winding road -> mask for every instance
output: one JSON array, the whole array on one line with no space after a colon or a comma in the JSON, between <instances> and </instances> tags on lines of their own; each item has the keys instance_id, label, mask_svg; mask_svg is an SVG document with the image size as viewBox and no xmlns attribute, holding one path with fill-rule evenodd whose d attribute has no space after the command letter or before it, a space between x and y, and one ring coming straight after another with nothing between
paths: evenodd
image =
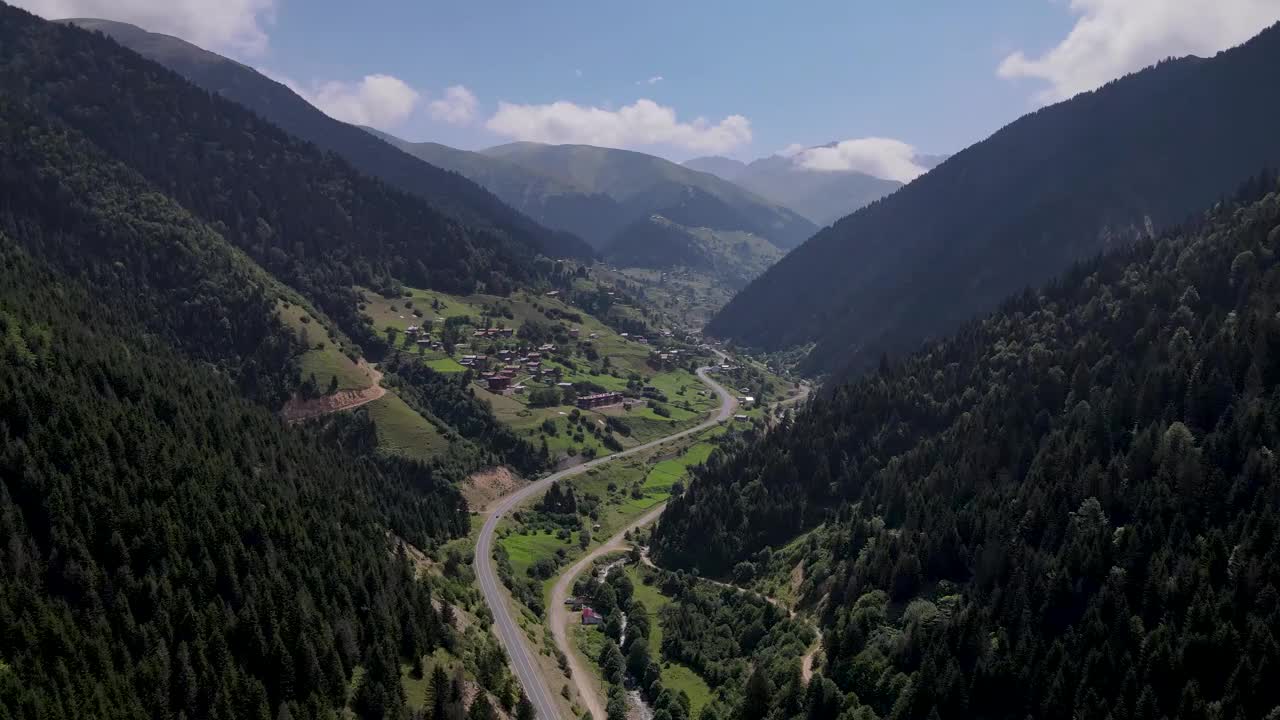
<instances>
[{"instance_id":1,"label":"winding road","mask_svg":"<svg viewBox=\"0 0 1280 720\"><path fill-rule=\"evenodd\" d=\"M535 494L545 491L552 482L571 477L620 458L645 451L671 441L701 432L730 418L737 406L734 396L707 374L712 366L697 369L698 378L721 397L721 407L714 417L692 428L552 474L530 484L495 503L487 515L476 543L474 566L484 599L494 618L494 630L510 659L512 668L539 717L545 720L556 720L559 716L554 698L539 670L537 657L529 648L505 598L493 564L492 555L497 525L505 514ZM728 357L719 351L713 351L723 359ZM581 674L575 670L574 678ZM602 712L595 717L604 718Z\"/></svg>"},{"instance_id":2,"label":"winding road","mask_svg":"<svg viewBox=\"0 0 1280 720\"><path fill-rule=\"evenodd\" d=\"M568 628L573 614L566 608L565 603L576 579L598 559L607 555L625 550L628 545L625 540L627 533L651 524L661 515L666 505L665 500L647 512L643 516L580 559L559 576L553 588L548 612L550 616L551 631L557 645L566 656L571 670L571 676L585 705L593 718L605 718L607 714L603 701L594 682L594 675L589 668L583 666L579 654L575 652L570 641Z\"/></svg>"}]
</instances>

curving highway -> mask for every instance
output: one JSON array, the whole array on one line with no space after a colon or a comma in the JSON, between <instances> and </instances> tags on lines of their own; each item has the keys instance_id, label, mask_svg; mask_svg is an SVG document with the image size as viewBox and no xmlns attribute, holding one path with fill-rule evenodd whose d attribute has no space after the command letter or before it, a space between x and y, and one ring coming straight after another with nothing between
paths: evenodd
<instances>
[{"instance_id":1,"label":"curving highway","mask_svg":"<svg viewBox=\"0 0 1280 720\"><path fill-rule=\"evenodd\" d=\"M711 367L697 369L699 379L718 394L721 400L720 409L714 417L692 428L552 474L530 484L495 503L487 515L476 544L474 565L484 599L494 618L494 630L510 659L511 665L525 693L533 705L540 719L556 720L559 716L555 700L540 672L536 655L530 650L502 592L492 558L496 527L504 515L530 497L547 489L552 482L574 476L619 458L648 450L664 443L703 431L729 419L738 405L734 396L707 374ZM728 359L725 354L715 351L721 358Z\"/></svg>"}]
</instances>

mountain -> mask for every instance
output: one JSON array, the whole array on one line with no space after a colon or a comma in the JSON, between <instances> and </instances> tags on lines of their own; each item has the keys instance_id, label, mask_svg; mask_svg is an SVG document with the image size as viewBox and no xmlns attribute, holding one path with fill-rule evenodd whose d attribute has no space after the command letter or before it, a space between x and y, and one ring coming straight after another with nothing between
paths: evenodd
<instances>
[{"instance_id":1,"label":"mountain","mask_svg":"<svg viewBox=\"0 0 1280 720\"><path fill-rule=\"evenodd\" d=\"M607 195L617 203L627 224L658 214L688 226L748 232L765 238L781 249L787 250L806 240L817 227L795 213L711 174L695 171L657 157L637 152L580 145L548 145L525 142L518 142L483 150L484 155L511 163L590 193Z\"/></svg>"},{"instance_id":2,"label":"mountain","mask_svg":"<svg viewBox=\"0 0 1280 720\"><path fill-rule=\"evenodd\" d=\"M816 343L803 368L813 372L868 368L883 354L913 349L925 338L947 332L1017 289L1044 281L1075 261L1182 220L1208 203L1235 180L1261 168L1280 166L1280 135L1265 118L1280 114L1280 27L1273 27L1244 45L1207 60L1193 57L1170 61L1031 114L951 158L906 187L823 230L736 296L710 323L708 332L747 345L773 349Z\"/></svg>"},{"instance_id":3,"label":"mountain","mask_svg":"<svg viewBox=\"0 0 1280 720\"><path fill-rule=\"evenodd\" d=\"M429 551L468 532L467 507L456 485L466 475L462 463L423 463L378 452L376 426L363 409L295 426L284 423L275 408L299 386L299 358L319 345L346 343L343 331L319 306L359 281L394 287L397 272L442 286L507 281L533 259L529 248L461 226L421 200L355 173L348 165L107 39L0 5L0 273L0 530L6 542L0 560L0 715L9 718L279 717L402 716L401 662L446 648L462 653L493 652L454 633L451 610L404 556L403 543ZM312 333L296 332L282 319L280 307L301 308Z\"/></svg>"},{"instance_id":4,"label":"mountain","mask_svg":"<svg viewBox=\"0 0 1280 720\"><path fill-rule=\"evenodd\" d=\"M427 142L413 143L372 128L363 129L406 153L433 165L459 174L482 186L511 206L547 227L569 232L584 239L596 249L603 248L626 222L623 209L608 195L590 192L516 164L475 152L457 149L442 144Z\"/></svg>"},{"instance_id":5,"label":"mountain","mask_svg":"<svg viewBox=\"0 0 1280 720\"><path fill-rule=\"evenodd\" d=\"M732 182L746 169L747 165L739 160L718 156L706 156L691 159L682 163L683 166L693 170L712 174Z\"/></svg>"},{"instance_id":6,"label":"mountain","mask_svg":"<svg viewBox=\"0 0 1280 720\"><path fill-rule=\"evenodd\" d=\"M903 185L898 181L879 178L856 171L817 171L800 166L793 158L776 155L751 162L734 180L737 184L794 210L821 227L827 225L895 191Z\"/></svg>"},{"instance_id":7,"label":"mountain","mask_svg":"<svg viewBox=\"0 0 1280 720\"><path fill-rule=\"evenodd\" d=\"M804 167L794 156L774 155L747 163L716 156L696 158L682 164L691 169L711 173L797 212L821 228L897 190L903 184L896 180L880 178L857 171L816 170ZM927 170L937 166L947 159L948 155L916 155L914 162Z\"/></svg>"},{"instance_id":8,"label":"mountain","mask_svg":"<svg viewBox=\"0 0 1280 720\"><path fill-rule=\"evenodd\" d=\"M771 433L747 432L709 459L681 496L671 501L653 533L651 549L658 566L743 582L790 600L822 626L822 653L807 692L798 691L795 665L766 669L755 687L780 690L728 697L716 717L795 717L798 703L829 705L811 717L872 718L1260 718L1276 716L1280 693L1271 668L1280 667L1280 465L1271 451L1280 441L1280 183L1272 172L1188 224L1077 266L1041 291L1024 291L978 322L817 398Z\"/></svg>"},{"instance_id":9,"label":"mountain","mask_svg":"<svg viewBox=\"0 0 1280 720\"><path fill-rule=\"evenodd\" d=\"M633 223L618 233L612 244L601 251L605 260L619 267L663 269L684 268L715 277L730 288L740 288L780 259L783 253L765 239L747 232L713 230L708 228L684 226L658 214Z\"/></svg>"},{"instance_id":10,"label":"mountain","mask_svg":"<svg viewBox=\"0 0 1280 720\"><path fill-rule=\"evenodd\" d=\"M175 71L196 84L244 106L293 135L342 156L358 170L426 199L446 214L454 215L463 223L509 236L513 240L552 257L589 257L593 252L578 238L566 232L549 230L509 207L491 193L465 177L414 158L354 126L330 118L287 87L248 67L174 37L153 33L128 24L99 19L79 18L62 21L91 31L102 32L123 45Z\"/></svg>"},{"instance_id":11,"label":"mountain","mask_svg":"<svg viewBox=\"0 0 1280 720\"><path fill-rule=\"evenodd\" d=\"M381 358L389 348L386 336L362 313L363 288L390 295L401 295L405 285L454 293L506 293L518 286L550 284L555 268L531 248L490 227L465 226L421 198L359 173L341 158L287 134L236 103L191 84L182 77L96 33L44 21L0 5L0 115L9 125L4 169L15 176L8 190L12 237L21 243L38 227L54 239L75 230L72 241L25 242L25 247L42 259L62 262L106 247L107 233L124 234L115 259L84 279L97 285L122 289L118 302L138 308L149 331L219 369L248 395L274 409L287 399L315 393L332 379L325 366L353 364L355 357ZM441 421L440 427L472 442L454 444L446 461L456 473L492 461L534 472L542 462L533 446L496 421L488 405L468 394L462 378L427 375L386 380L413 385L431 400L422 407ZM184 257L161 241L153 246L126 240L153 232L183 246L201 247L161 225L180 209L231 250L227 258L203 252ZM167 291L151 301L123 271L135 262L144 270L167 268L171 274L146 283ZM200 275L230 262L253 269L221 280ZM321 353L320 378L302 378L300 368L315 359ZM279 330L286 310L297 324ZM256 291L252 307L243 294ZM102 227L88 233L90 219Z\"/></svg>"},{"instance_id":12,"label":"mountain","mask_svg":"<svg viewBox=\"0 0 1280 720\"><path fill-rule=\"evenodd\" d=\"M266 271L306 297L376 358L382 342L362 320L354 286L396 291L401 283L453 292L504 292L518 283L534 282L540 272L534 249L487 224L466 225L419 197L360 173L340 157L295 138L224 96L196 87L182 77L100 35L64 25L13 21L3 26L4 47L0 49L0 89L13 104L24 103L53 123L79 133L106 155L127 166L204 221Z\"/></svg>"}]
</instances>

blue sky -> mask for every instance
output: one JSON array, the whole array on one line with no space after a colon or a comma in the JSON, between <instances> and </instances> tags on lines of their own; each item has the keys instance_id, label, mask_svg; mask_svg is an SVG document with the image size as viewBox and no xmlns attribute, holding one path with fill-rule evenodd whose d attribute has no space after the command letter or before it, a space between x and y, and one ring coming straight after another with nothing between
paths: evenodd
<instances>
[{"instance_id":1,"label":"blue sky","mask_svg":"<svg viewBox=\"0 0 1280 720\"><path fill-rule=\"evenodd\" d=\"M1278 0L976 0L969 2L856 0L785 3L772 0L615 2L611 0L530 2L382 0L18 0L46 17L91 15L128 21L179 36L246 62L289 84L335 117L375 125L412 140L431 140L474 149L517 139L584 142L631 147L680 160L704 153L749 159L798 146L872 138L893 142L856 146L870 152L956 152L1041 104L1058 100L1169 55L1206 54L1238 43L1280 18Z\"/></svg>"}]
</instances>

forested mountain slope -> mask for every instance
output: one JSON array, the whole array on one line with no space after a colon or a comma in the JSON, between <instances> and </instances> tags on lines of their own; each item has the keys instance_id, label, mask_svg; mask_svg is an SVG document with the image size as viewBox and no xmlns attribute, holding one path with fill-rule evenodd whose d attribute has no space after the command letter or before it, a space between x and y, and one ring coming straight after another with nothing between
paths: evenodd
<instances>
[{"instance_id":1,"label":"forested mountain slope","mask_svg":"<svg viewBox=\"0 0 1280 720\"><path fill-rule=\"evenodd\" d=\"M781 258L783 253L764 238L743 231L724 231L681 225L659 214L631 224L620 231L612 243L604 249L603 256L606 261L621 267L658 269L685 268L709 275L725 286L737 290Z\"/></svg>"},{"instance_id":2,"label":"forested mountain slope","mask_svg":"<svg viewBox=\"0 0 1280 720\"><path fill-rule=\"evenodd\" d=\"M603 248L626 222L626 213L612 197L603 193L587 191L561 180L482 153L458 149L432 142L410 142L372 128L363 129L407 153L439 167L456 172L486 188L511 206L550 228L564 230L584 239L597 250Z\"/></svg>"},{"instance_id":3,"label":"forested mountain slope","mask_svg":"<svg viewBox=\"0 0 1280 720\"><path fill-rule=\"evenodd\" d=\"M376 456L367 418L338 417L327 431L289 429L263 407L243 399L224 375L186 355L134 322L135 310L118 296L108 269L87 258L84 284L51 271L0 235L0 537L0 718L329 717L346 704L353 672L364 670L353 704L367 718L401 706L400 659L452 643L451 633L406 561L392 552L388 530L425 548L467 531L465 505L455 489L423 465Z\"/></svg>"},{"instance_id":4,"label":"forested mountain slope","mask_svg":"<svg viewBox=\"0 0 1280 720\"><path fill-rule=\"evenodd\" d=\"M216 368L237 383L246 395L270 407L279 407L298 384L299 341L276 317L275 302L290 295L282 286L205 225L151 187L137 174L108 158L77 133L6 99L0 99L0 193L6 200L0 212L0 229L38 258L96 288L100 300L145 329L158 340Z\"/></svg>"},{"instance_id":5,"label":"forested mountain slope","mask_svg":"<svg viewBox=\"0 0 1280 720\"><path fill-rule=\"evenodd\" d=\"M568 233L549 230L509 207L488 191L467 178L405 154L358 128L327 116L288 87L246 66L171 36L152 33L132 25L107 20L83 18L64 21L86 29L103 32L121 44L173 70L208 91L215 92L247 108L295 136L341 156L358 170L423 198L464 225L506 236L512 241L552 257L587 257L592 253L582 240Z\"/></svg>"},{"instance_id":6,"label":"forested mountain slope","mask_svg":"<svg viewBox=\"0 0 1280 720\"><path fill-rule=\"evenodd\" d=\"M816 226L797 214L713 175L695 171L657 157L637 152L581 145L550 145L526 142L518 142L487 149L482 154L512 163L591 193L607 194L621 206L625 224L659 214L687 226L750 232L765 238L781 249L787 250L801 243L816 230Z\"/></svg>"},{"instance_id":7,"label":"forested mountain slope","mask_svg":"<svg viewBox=\"0 0 1280 720\"><path fill-rule=\"evenodd\" d=\"M1280 443L1280 188L1273 174L1246 185L1239 203L1223 203L1198 222L1082 265L1042 291L1026 291L957 334L816 399L782 429L712 457L683 496L670 504L655 532L654 552L661 562L719 575L743 560L770 567L772 553L801 532L823 525L798 547L803 602L822 615L826 661L820 671L846 695L841 703L851 716L897 718L1265 718L1280 712L1280 688L1272 680L1280 663L1280 466L1271 450Z\"/></svg>"},{"instance_id":8,"label":"forested mountain slope","mask_svg":"<svg viewBox=\"0 0 1280 720\"><path fill-rule=\"evenodd\" d=\"M875 363L882 353L913 350L922 339L947 332L1021 288L1043 282L1076 261L1161 227L1182 221L1240 178L1280 164L1280 136L1272 119L1280 115L1280 27L1274 27L1244 45L1210 59L1188 58L1170 61L1027 116L951 158L901 190L822 231L739 294L708 326L709 333L748 345L777 349L817 342L804 367L813 372L836 370L850 363L859 371Z\"/></svg>"},{"instance_id":9,"label":"forested mountain slope","mask_svg":"<svg viewBox=\"0 0 1280 720\"><path fill-rule=\"evenodd\" d=\"M533 281L545 268L534 260L533 251L501 234L457 223L420 199L356 172L345 161L291 137L235 103L194 86L181 77L98 34L39 20L23 11L0 6L0 88L8 102L76 131L107 155L137 171L153 186L205 221L265 269L312 300L365 348L377 349L381 342L357 315L354 285L395 290L400 282L462 293L480 289L502 293L515 283Z\"/></svg>"}]
</instances>

